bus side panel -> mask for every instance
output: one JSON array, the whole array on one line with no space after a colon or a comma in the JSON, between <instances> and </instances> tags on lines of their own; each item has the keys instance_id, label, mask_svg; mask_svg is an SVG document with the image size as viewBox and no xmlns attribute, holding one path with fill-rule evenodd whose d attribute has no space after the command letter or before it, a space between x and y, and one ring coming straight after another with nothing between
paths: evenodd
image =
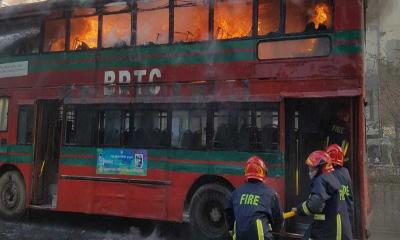
<instances>
[{"instance_id":1,"label":"bus side panel","mask_svg":"<svg viewBox=\"0 0 400 240\"><path fill-rule=\"evenodd\" d=\"M61 211L80 212L120 216L135 217L139 217L153 219L167 219L165 199L168 186L141 184L126 182L109 182L116 179L125 180L133 179L131 177L116 175L102 175L102 180L98 179L101 175L96 175L94 167L74 166L64 166L60 168L61 177L59 181L59 188L57 210ZM166 174L161 170L148 170L148 178ZM141 178L134 178L136 180Z\"/></svg>"}]
</instances>

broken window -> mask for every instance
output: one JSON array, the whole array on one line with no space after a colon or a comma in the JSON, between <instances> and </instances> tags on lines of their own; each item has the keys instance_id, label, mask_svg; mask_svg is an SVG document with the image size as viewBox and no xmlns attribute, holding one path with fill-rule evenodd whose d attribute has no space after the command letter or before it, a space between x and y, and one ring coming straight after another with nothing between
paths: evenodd
<instances>
[{"instance_id":1,"label":"broken window","mask_svg":"<svg viewBox=\"0 0 400 240\"><path fill-rule=\"evenodd\" d=\"M205 110L192 110L194 111L186 110L181 110L177 111L172 111L172 126L171 145L174 147L192 149L197 149L203 147L205 147L206 143L206 134L205 134L207 114Z\"/></svg>"},{"instance_id":2,"label":"broken window","mask_svg":"<svg viewBox=\"0 0 400 240\"><path fill-rule=\"evenodd\" d=\"M169 0L156 0L150 1L142 0L137 2L137 38L137 45L156 44L163 44L168 43L169 37Z\"/></svg>"},{"instance_id":3,"label":"broken window","mask_svg":"<svg viewBox=\"0 0 400 240\"><path fill-rule=\"evenodd\" d=\"M332 28L332 6L329 0L286 0L286 33L293 33L315 31L326 30Z\"/></svg>"},{"instance_id":4,"label":"broken window","mask_svg":"<svg viewBox=\"0 0 400 240\"><path fill-rule=\"evenodd\" d=\"M77 18L71 19L71 23L70 46L70 50L86 50L90 49L97 48L98 40L98 16L86 16L94 14L96 10L92 8L85 8L79 9L74 10L73 16Z\"/></svg>"},{"instance_id":5,"label":"broken window","mask_svg":"<svg viewBox=\"0 0 400 240\"><path fill-rule=\"evenodd\" d=\"M103 15L102 38L102 46L106 48L113 47L122 47L129 46L131 41L131 13L119 13L121 14Z\"/></svg>"},{"instance_id":6,"label":"broken window","mask_svg":"<svg viewBox=\"0 0 400 240\"><path fill-rule=\"evenodd\" d=\"M43 50L45 52L63 51L65 50L65 46L66 30L65 28L66 24L66 20L64 19L60 19L56 20L50 20L45 23L45 32Z\"/></svg>"},{"instance_id":7,"label":"broken window","mask_svg":"<svg viewBox=\"0 0 400 240\"><path fill-rule=\"evenodd\" d=\"M258 35L261 36L266 35L273 32L277 32L279 31L280 19L280 0L259 0L258 11Z\"/></svg>"},{"instance_id":8,"label":"broken window","mask_svg":"<svg viewBox=\"0 0 400 240\"><path fill-rule=\"evenodd\" d=\"M207 0L175 0L174 17L174 42L187 42L200 41L207 40L209 32L208 28L209 24L209 5Z\"/></svg>"},{"instance_id":9,"label":"broken window","mask_svg":"<svg viewBox=\"0 0 400 240\"><path fill-rule=\"evenodd\" d=\"M253 4L252 0L216 0L214 8L214 39L226 39L247 37L251 36L252 30L252 16Z\"/></svg>"}]
</instances>

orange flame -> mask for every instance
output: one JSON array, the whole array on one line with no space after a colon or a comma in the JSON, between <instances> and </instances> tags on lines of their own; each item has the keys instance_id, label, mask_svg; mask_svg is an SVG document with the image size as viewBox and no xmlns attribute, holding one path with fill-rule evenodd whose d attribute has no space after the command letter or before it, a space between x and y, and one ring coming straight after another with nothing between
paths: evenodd
<instances>
[{"instance_id":1,"label":"orange flame","mask_svg":"<svg viewBox=\"0 0 400 240\"><path fill-rule=\"evenodd\" d=\"M328 28L330 24L330 10L328 5L324 3L320 3L316 5L314 9L314 15L312 21L314 22L315 28L316 29L318 29L320 25L324 25Z\"/></svg>"},{"instance_id":2,"label":"orange flame","mask_svg":"<svg viewBox=\"0 0 400 240\"><path fill-rule=\"evenodd\" d=\"M98 19L97 15L92 17L88 17L78 18L72 19L71 24L71 38L70 36L71 44L71 50L81 50L89 48L97 48L98 28Z\"/></svg>"},{"instance_id":3,"label":"orange flame","mask_svg":"<svg viewBox=\"0 0 400 240\"><path fill-rule=\"evenodd\" d=\"M252 6L251 1L233 1L231 2L227 1L225 2L216 2L215 6L214 19L214 37L217 39L226 39L242 37L251 36L252 18Z\"/></svg>"}]
</instances>

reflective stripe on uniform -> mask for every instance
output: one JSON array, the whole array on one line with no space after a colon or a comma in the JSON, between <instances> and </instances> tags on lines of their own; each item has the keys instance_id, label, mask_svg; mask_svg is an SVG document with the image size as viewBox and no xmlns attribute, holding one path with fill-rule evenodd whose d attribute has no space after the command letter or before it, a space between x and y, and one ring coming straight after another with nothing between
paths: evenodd
<instances>
[{"instance_id":1,"label":"reflective stripe on uniform","mask_svg":"<svg viewBox=\"0 0 400 240\"><path fill-rule=\"evenodd\" d=\"M306 215L311 215L311 214L306 204L306 202L303 202L302 204L302 208Z\"/></svg>"},{"instance_id":2,"label":"reflective stripe on uniform","mask_svg":"<svg viewBox=\"0 0 400 240\"><path fill-rule=\"evenodd\" d=\"M341 240L342 238L342 227L341 218L340 214L337 214L337 220L336 218L337 224L337 231L336 240Z\"/></svg>"},{"instance_id":3,"label":"reflective stripe on uniform","mask_svg":"<svg viewBox=\"0 0 400 240\"><path fill-rule=\"evenodd\" d=\"M314 216L314 220L318 220L323 221L325 220L325 215L323 214L315 214Z\"/></svg>"},{"instance_id":4,"label":"reflective stripe on uniform","mask_svg":"<svg viewBox=\"0 0 400 240\"><path fill-rule=\"evenodd\" d=\"M262 221L259 219L256 220L256 221L258 236L258 240L264 240L264 233Z\"/></svg>"},{"instance_id":5,"label":"reflective stripe on uniform","mask_svg":"<svg viewBox=\"0 0 400 240\"><path fill-rule=\"evenodd\" d=\"M234 239L232 240L236 240L236 221L234 221L233 235L232 237Z\"/></svg>"}]
</instances>

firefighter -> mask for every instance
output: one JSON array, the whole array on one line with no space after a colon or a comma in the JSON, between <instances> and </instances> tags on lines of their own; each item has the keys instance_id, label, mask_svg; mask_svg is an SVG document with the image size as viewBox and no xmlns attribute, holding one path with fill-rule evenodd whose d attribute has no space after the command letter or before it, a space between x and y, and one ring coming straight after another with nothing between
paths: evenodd
<instances>
[{"instance_id":1,"label":"firefighter","mask_svg":"<svg viewBox=\"0 0 400 240\"><path fill-rule=\"evenodd\" d=\"M338 180L341 185L339 192L340 200L346 202L346 206L348 211L348 215L352 229L354 226L354 221L353 223L354 215L354 207L353 200L352 183L351 178L349 172L347 168L343 167L344 163L344 153L342 149L339 145L335 144L330 144L326 150L332 161L335 171L334 169L333 173Z\"/></svg>"},{"instance_id":2,"label":"firefighter","mask_svg":"<svg viewBox=\"0 0 400 240\"><path fill-rule=\"evenodd\" d=\"M246 182L237 189L233 191L225 210L225 214L229 232L233 234L233 239L240 240L246 240L273 239L272 232L280 232L283 224L283 213L280 207L277 194L272 188L263 183L267 176L267 168L263 160L256 156L252 156L247 160L245 168L245 174Z\"/></svg>"},{"instance_id":3,"label":"firefighter","mask_svg":"<svg viewBox=\"0 0 400 240\"><path fill-rule=\"evenodd\" d=\"M349 128L348 123L349 125L350 117L349 113L346 109L346 107L341 107L338 111L335 119L331 121L328 128L326 133L325 146L326 147L331 144L335 144L335 143L342 147L342 149L344 149L348 148L350 135Z\"/></svg>"},{"instance_id":4,"label":"firefighter","mask_svg":"<svg viewBox=\"0 0 400 240\"><path fill-rule=\"evenodd\" d=\"M342 240L352 239L351 232L348 231L350 224L347 214L346 204L339 200L339 194L340 184L336 178L332 173L334 170L329 155L323 151L313 151L306 160L306 164L309 169L309 174L311 181L311 191L308 199L297 206L296 210L298 215L303 216L307 216L312 215L313 221L303 237L305 239L321 240L319 239L327 240L344 239Z\"/></svg>"}]
</instances>

